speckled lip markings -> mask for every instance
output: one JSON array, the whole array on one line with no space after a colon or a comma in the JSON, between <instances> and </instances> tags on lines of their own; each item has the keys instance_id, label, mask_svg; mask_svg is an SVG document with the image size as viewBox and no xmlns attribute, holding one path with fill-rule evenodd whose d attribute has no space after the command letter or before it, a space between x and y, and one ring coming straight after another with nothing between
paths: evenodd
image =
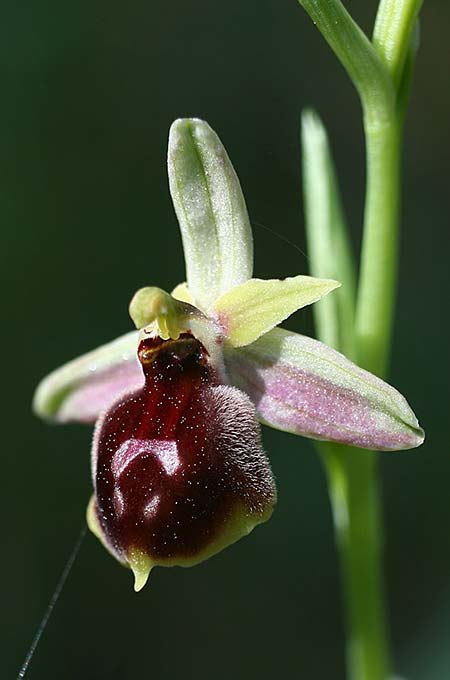
<instances>
[{"instance_id":1,"label":"speckled lip markings","mask_svg":"<svg viewBox=\"0 0 450 680\"><path fill-rule=\"evenodd\" d=\"M270 516L276 497L275 486L268 462L261 448L259 430L251 401L235 388L217 384L205 350L199 341L184 333L177 341L148 338L140 343L138 353L145 376L143 387L121 397L104 415L97 427L93 445L95 499L92 518L102 539L116 556L135 571L137 587L142 587L151 568L156 564L187 565L200 561L234 541Z\"/></svg>"}]
</instances>

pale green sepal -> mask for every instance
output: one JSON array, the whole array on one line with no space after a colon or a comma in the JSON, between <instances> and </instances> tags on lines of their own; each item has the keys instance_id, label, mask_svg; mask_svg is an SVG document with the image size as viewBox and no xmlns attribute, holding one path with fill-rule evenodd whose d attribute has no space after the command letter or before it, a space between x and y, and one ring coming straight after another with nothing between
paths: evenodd
<instances>
[{"instance_id":1,"label":"pale green sepal","mask_svg":"<svg viewBox=\"0 0 450 680\"><path fill-rule=\"evenodd\" d=\"M252 279L228 292L216 301L211 312L217 319L222 328L227 343L234 347L239 347L248 345L283 321L298 309L317 301L341 285L336 281L300 275L282 280L276 279L268 280Z\"/></svg>"},{"instance_id":2,"label":"pale green sepal","mask_svg":"<svg viewBox=\"0 0 450 680\"><path fill-rule=\"evenodd\" d=\"M252 234L244 199L238 178L219 138L206 122L196 119L179 119L172 124L169 137L168 160L168 170L171 195L181 230L189 289L197 306L205 311L220 295L250 278L252 274L253 258Z\"/></svg>"},{"instance_id":3,"label":"pale green sepal","mask_svg":"<svg viewBox=\"0 0 450 680\"><path fill-rule=\"evenodd\" d=\"M305 211L305 221L308 246L310 272L313 276L334 278L340 281L343 286L333 296L329 296L314 306L313 311L318 338L328 345L341 351L348 356L354 356L354 340L353 336L355 305L356 275L354 260L342 207L326 131L319 118L313 111L305 111L302 116L303 184Z\"/></svg>"},{"instance_id":4,"label":"pale green sepal","mask_svg":"<svg viewBox=\"0 0 450 680\"><path fill-rule=\"evenodd\" d=\"M130 389L143 379L142 371L137 359L138 331L132 331L66 364L52 372L40 382L34 394L32 408L37 416L62 422L94 422L102 410L126 389Z\"/></svg>"}]
</instances>

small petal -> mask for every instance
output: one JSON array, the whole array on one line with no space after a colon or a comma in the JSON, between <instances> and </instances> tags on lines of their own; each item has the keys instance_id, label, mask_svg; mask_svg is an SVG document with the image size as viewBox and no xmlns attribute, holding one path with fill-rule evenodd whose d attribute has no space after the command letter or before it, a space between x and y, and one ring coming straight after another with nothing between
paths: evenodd
<instances>
[{"instance_id":1,"label":"small petal","mask_svg":"<svg viewBox=\"0 0 450 680\"><path fill-rule=\"evenodd\" d=\"M319 279L307 276L297 276L291 278L266 280L252 279L226 293L214 303L211 313L217 317L219 323L222 327L227 342L234 347L240 347L248 345L283 321L300 308L313 303L319 300L333 290L340 286L338 282L327 279Z\"/></svg>"},{"instance_id":2,"label":"small petal","mask_svg":"<svg viewBox=\"0 0 450 680\"><path fill-rule=\"evenodd\" d=\"M138 341L138 331L132 331L68 363L46 376L37 387L33 400L33 410L36 415L59 422L77 422L90 423L95 422L100 412L108 406L123 392L143 384L142 372L136 356Z\"/></svg>"},{"instance_id":3,"label":"small petal","mask_svg":"<svg viewBox=\"0 0 450 680\"><path fill-rule=\"evenodd\" d=\"M184 282L179 284L173 289L171 293L172 297L182 302L185 302L194 305L194 300L189 290L186 282Z\"/></svg>"},{"instance_id":4,"label":"small petal","mask_svg":"<svg viewBox=\"0 0 450 680\"><path fill-rule=\"evenodd\" d=\"M247 393L255 404L260 420L274 428L317 439L334 441L374 450L397 450L417 447L423 442L424 434L407 402L399 392L383 381L352 363L341 354L310 338L279 329L275 329L251 345L241 349L227 349L225 355L227 369L232 383Z\"/></svg>"},{"instance_id":5,"label":"small petal","mask_svg":"<svg viewBox=\"0 0 450 680\"><path fill-rule=\"evenodd\" d=\"M206 311L213 301L226 291L250 278L252 274L253 258L252 235L244 199L238 179L221 141L206 122L196 119L178 119L173 124L169 134L168 167L170 189L182 236L186 265L188 286L197 306Z\"/></svg>"}]
</instances>

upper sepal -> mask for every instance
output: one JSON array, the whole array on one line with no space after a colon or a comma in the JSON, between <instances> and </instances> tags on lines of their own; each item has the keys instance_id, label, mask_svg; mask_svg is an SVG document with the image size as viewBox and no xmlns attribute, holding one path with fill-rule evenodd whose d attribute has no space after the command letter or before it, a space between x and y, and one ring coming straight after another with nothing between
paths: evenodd
<instances>
[{"instance_id":1,"label":"upper sepal","mask_svg":"<svg viewBox=\"0 0 450 680\"><path fill-rule=\"evenodd\" d=\"M215 299L228 290L242 283L251 277L253 264L253 249L252 234L244 199L238 178L219 138L205 121L194 119L178 119L172 124L169 135L168 168L170 190L182 236L187 275L187 283L196 305L205 312Z\"/></svg>"},{"instance_id":2,"label":"upper sepal","mask_svg":"<svg viewBox=\"0 0 450 680\"><path fill-rule=\"evenodd\" d=\"M341 354L316 340L277 328L247 347L238 349L225 348L225 364L232 383L247 393L255 404L260 420L274 428L317 439L332 441L374 450L397 450L415 448L423 442L424 434L405 398L395 389L380 379L355 365Z\"/></svg>"}]
</instances>

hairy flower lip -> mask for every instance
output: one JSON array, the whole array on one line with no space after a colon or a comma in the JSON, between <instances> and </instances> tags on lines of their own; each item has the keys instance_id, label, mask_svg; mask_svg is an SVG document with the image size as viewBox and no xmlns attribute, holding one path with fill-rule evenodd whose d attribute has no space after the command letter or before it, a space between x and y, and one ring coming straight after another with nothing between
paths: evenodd
<instances>
[{"instance_id":1,"label":"hairy flower lip","mask_svg":"<svg viewBox=\"0 0 450 680\"><path fill-rule=\"evenodd\" d=\"M262 450L254 408L249 399L235 388L218 384L207 352L196 338L186 334L175 341L152 337L141 340L138 352L146 378L143 388L121 396L100 418L96 427L92 451L95 500L89 505L88 518L91 528L121 563L131 567L135 574L135 588L140 590L154 564L189 566L205 559L241 537L270 516L276 497L275 486L268 462Z\"/></svg>"}]
</instances>

